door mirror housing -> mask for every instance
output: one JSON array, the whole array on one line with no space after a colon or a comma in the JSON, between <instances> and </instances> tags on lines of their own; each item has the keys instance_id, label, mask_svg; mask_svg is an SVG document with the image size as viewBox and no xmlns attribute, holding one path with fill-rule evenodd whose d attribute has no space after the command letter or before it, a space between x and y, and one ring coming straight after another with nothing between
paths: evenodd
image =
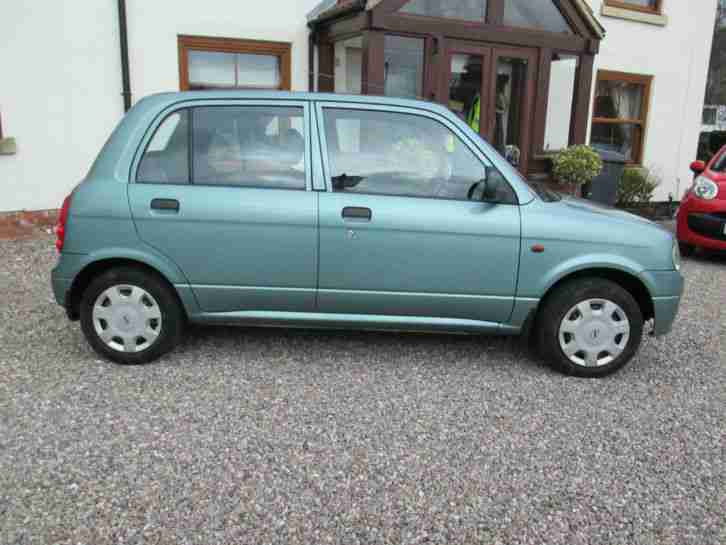
<instances>
[{"instance_id":1,"label":"door mirror housing","mask_svg":"<svg viewBox=\"0 0 726 545\"><path fill-rule=\"evenodd\" d=\"M691 171L697 176L703 173L706 169L706 165L704 161L698 160L697 161L693 161L690 166Z\"/></svg>"},{"instance_id":2,"label":"door mirror housing","mask_svg":"<svg viewBox=\"0 0 726 545\"><path fill-rule=\"evenodd\" d=\"M497 190L498 186L498 182L485 178L473 184L469 190L467 199L475 201L493 203L497 202L498 192Z\"/></svg>"}]
</instances>

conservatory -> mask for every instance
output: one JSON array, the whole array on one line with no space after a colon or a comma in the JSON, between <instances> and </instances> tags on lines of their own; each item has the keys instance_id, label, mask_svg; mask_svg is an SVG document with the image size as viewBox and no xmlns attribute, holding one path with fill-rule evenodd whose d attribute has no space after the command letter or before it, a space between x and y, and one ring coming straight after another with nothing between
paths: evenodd
<instances>
[{"instance_id":1,"label":"conservatory","mask_svg":"<svg viewBox=\"0 0 726 545\"><path fill-rule=\"evenodd\" d=\"M311 14L311 75L310 88L323 92L370 94L416 98L439 102L453 111L527 175L547 172L548 155L569 145L586 142L594 62L604 31L584 0L366 0L328 0Z\"/></svg>"}]
</instances>

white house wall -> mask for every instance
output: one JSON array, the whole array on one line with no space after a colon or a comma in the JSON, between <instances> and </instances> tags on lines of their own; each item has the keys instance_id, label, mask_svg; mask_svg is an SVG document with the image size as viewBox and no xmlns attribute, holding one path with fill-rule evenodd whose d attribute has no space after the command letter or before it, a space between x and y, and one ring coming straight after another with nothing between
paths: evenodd
<instances>
[{"instance_id":1,"label":"white house wall","mask_svg":"<svg viewBox=\"0 0 726 545\"><path fill-rule=\"evenodd\" d=\"M17 155L0 156L0 211L49 209L59 207L66 194L84 177L96 155L123 114L123 107L117 5L117 0L86 1L4 2L0 19L0 75L0 110L4 136L17 138ZM292 42L292 90L308 91L308 33L306 15L319 0L274 0L263 2L248 0L206 0L202 2L171 0L127 0L128 33L132 91L134 100L153 93L179 90L177 35L182 34Z\"/></svg>"},{"instance_id":2,"label":"white house wall","mask_svg":"<svg viewBox=\"0 0 726 545\"><path fill-rule=\"evenodd\" d=\"M0 155L0 211L59 208L64 197L81 179L123 113L118 27L114 0L105 0L101 2L3 2L0 18L0 109L4 136L17 138L17 155Z\"/></svg>"},{"instance_id":3,"label":"white house wall","mask_svg":"<svg viewBox=\"0 0 726 545\"><path fill-rule=\"evenodd\" d=\"M595 61L595 70L600 69L654 76L651 92L648 122L646 131L643 163L662 177L662 183L655 196L655 200L667 200L671 194L678 201L693 178L688 166L696 158L712 39L716 0L663 0L663 12L668 20L665 27L600 15L603 0L591 0L590 4L607 32Z\"/></svg>"}]
</instances>

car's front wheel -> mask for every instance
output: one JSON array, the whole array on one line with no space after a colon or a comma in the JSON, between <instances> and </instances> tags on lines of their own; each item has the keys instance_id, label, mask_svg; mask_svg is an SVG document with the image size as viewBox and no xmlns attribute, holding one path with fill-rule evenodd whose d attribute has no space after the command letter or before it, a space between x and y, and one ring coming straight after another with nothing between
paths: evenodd
<instances>
[{"instance_id":1,"label":"car's front wheel","mask_svg":"<svg viewBox=\"0 0 726 545\"><path fill-rule=\"evenodd\" d=\"M543 354L554 367L569 375L590 378L602 377L614 373L628 363L636 353L641 343L644 324L643 316L640 307L631 294L619 285L609 280L598 278L580 278L559 286L545 301L539 317L539 343Z\"/></svg>"},{"instance_id":2,"label":"car's front wheel","mask_svg":"<svg viewBox=\"0 0 726 545\"><path fill-rule=\"evenodd\" d=\"M156 359L173 349L180 339L184 324L184 314L178 299L168 284L155 275L136 268L124 267L107 271L92 281L83 294L80 309L81 327L88 342L97 353L117 363L130 365L147 363Z\"/></svg>"}]
</instances>

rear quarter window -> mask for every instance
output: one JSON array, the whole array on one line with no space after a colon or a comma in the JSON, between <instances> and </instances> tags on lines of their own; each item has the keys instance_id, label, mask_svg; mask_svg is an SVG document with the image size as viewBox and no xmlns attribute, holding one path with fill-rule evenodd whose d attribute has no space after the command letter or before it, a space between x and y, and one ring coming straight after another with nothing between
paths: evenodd
<instances>
[{"instance_id":1,"label":"rear quarter window","mask_svg":"<svg viewBox=\"0 0 726 545\"><path fill-rule=\"evenodd\" d=\"M182 110L169 115L157 129L153 137L146 148L139 167L136 181L141 183L186 184L190 183L189 152L189 110Z\"/></svg>"}]
</instances>

